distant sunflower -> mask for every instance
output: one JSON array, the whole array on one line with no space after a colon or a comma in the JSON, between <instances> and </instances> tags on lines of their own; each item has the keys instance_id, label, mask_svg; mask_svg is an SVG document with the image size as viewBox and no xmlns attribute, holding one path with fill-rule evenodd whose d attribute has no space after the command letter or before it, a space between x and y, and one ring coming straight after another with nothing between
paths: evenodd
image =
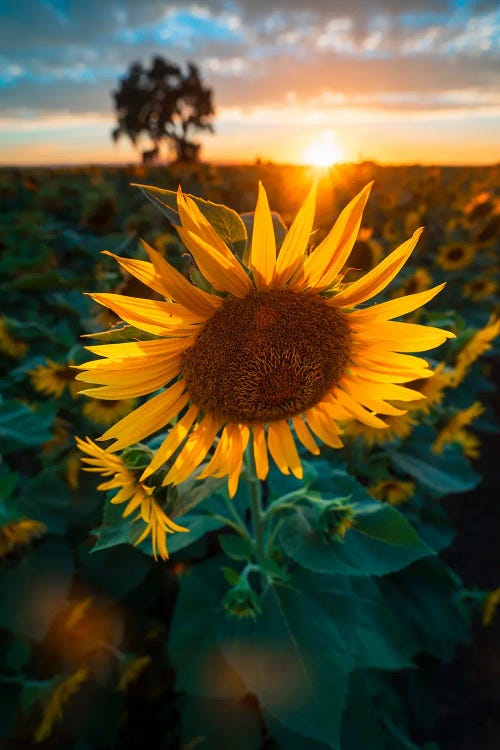
<instances>
[{"instance_id":1,"label":"distant sunflower","mask_svg":"<svg viewBox=\"0 0 500 750\"><path fill-rule=\"evenodd\" d=\"M74 398L83 387L75 379L76 373L72 361L65 364L59 364L50 359L47 359L47 364L38 366L30 372L31 379L35 389L43 394L60 398L66 388Z\"/></svg>"},{"instance_id":2,"label":"distant sunflower","mask_svg":"<svg viewBox=\"0 0 500 750\"><path fill-rule=\"evenodd\" d=\"M105 426L110 425L127 414L136 406L137 399L109 400L102 400L96 399L86 403L83 407L82 412L88 419L98 424Z\"/></svg>"},{"instance_id":3,"label":"distant sunflower","mask_svg":"<svg viewBox=\"0 0 500 750\"><path fill-rule=\"evenodd\" d=\"M476 250L474 246L469 244L463 244L453 243L455 244L446 245L440 248L437 258L437 263L443 270L450 271L458 271L470 265L473 261L476 254Z\"/></svg>"},{"instance_id":4,"label":"distant sunflower","mask_svg":"<svg viewBox=\"0 0 500 750\"><path fill-rule=\"evenodd\" d=\"M411 482L401 481L394 478L380 479L376 484L368 488L368 490L372 496L382 501L385 501L392 505L399 505L409 500L412 496L415 490L415 483Z\"/></svg>"},{"instance_id":5,"label":"distant sunflower","mask_svg":"<svg viewBox=\"0 0 500 750\"><path fill-rule=\"evenodd\" d=\"M424 291L430 288L432 282L432 278L428 271L422 267L418 267L411 276L407 278L393 294L392 297L399 297Z\"/></svg>"},{"instance_id":6,"label":"distant sunflower","mask_svg":"<svg viewBox=\"0 0 500 750\"><path fill-rule=\"evenodd\" d=\"M387 427L379 415L402 415L388 400L410 401L423 396L401 384L431 375L426 360L407 354L432 349L454 335L441 329L391 321L429 302L443 286L367 308L354 309L384 289L407 261L421 234L421 229L363 277L343 286L341 273L353 247L371 185L366 186L341 213L333 228L310 254L306 253L314 221L316 190L313 186L277 253L272 218L264 188L260 184L250 250L242 263L230 250L191 198L178 191L179 234L212 291L205 291L193 285L154 250L145 244L151 263L116 257L121 266L165 298L165 302L105 294L90 295L129 323L157 337L153 340L91 346L87 349L103 358L83 364L78 379L98 385L83 392L101 399L121 399L142 396L166 388L108 430L101 439L114 441L107 451L117 451L143 439L178 419L140 479L144 480L175 455L163 482L176 485L184 481L204 460L221 432L215 451L198 477L229 476L229 495L235 495L247 443L251 440L258 478L265 479L269 468L268 452L282 472L302 478L302 468L293 435L312 453L320 453L314 437L333 447L341 448L338 423L355 418L373 430Z\"/></svg>"},{"instance_id":7,"label":"distant sunflower","mask_svg":"<svg viewBox=\"0 0 500 750\"><path fill-rule=\"evenodd\" d=\"M466 297L468 297L474 301L481 301L496 294L497 292L497 284L494 280L483 277L479 277L466 284L463 288L463 292Z\"/></svg>"},{"instance_id":8,"label":"distant sunflower","mask_svg":"<svg viewBox=\"0 0 500 750\"><path fill-rule=\"evenodd\" d=\"M27 344L23 341L14 338L11 334L8 321L5 316L0 316L0 351L10 356L10 357L18 359L24 356L28 348Z\"/></svg>"},{"instance_id":9,"label":"distant sunflower","mask_svg":"<svg viewBox=\"0 0 500 750\"><path fill-rule=\"evenodd\" d=\"M185 527L179 526L167 516L153 496L154 488L147 485L137 480L135 472L127 468L121 458L105 451L95 444L88 438L86 442L76 437L77 446L85 455L81 460L87 464L86 471L99 473L103 476L112 477L108 481L101 483L97 489L105 491L117 489L118 491L110 501L114 504L127 503L123 513L125 519L137 510L134 521L142 520L145 525L144 529L134 543L135 547L151 535L153 554L156 560L158 555L163 559L168 559L166 537L168 533L189 531Z\"/></svg>"},{"instance_id":10,"label":"distant sunflower","mask_svg":"<svg viewBox=\"0 0 500 750\"><path fill-rule=\"evenodd\" d=\"M476 331L470 338L460 351L457 357L454 371L452 377L452 386L456 387L464 380L474 362L491 349L494 341L500 333L500 319L495 320L491 318L486 326Z\"/></svg>"},{"instance_id":11,"label":"distant sunflower","mask_svg":"<svg viewBox=\"0 0 500 750\"><path fill-rule=\"evenodd\" d=\"M393 401L393 406L396 413L394 415L384 416L385 427L381 429L355 420L347 422L344 426L343 432L347 436L354 438L360 437L370 448L376 445L382 445L386 443L393 442L397 439L404 439L410 435L414 427L418 424L418 420L413 413L402 411L396 408Z\"/></svg>"}]
</instances>

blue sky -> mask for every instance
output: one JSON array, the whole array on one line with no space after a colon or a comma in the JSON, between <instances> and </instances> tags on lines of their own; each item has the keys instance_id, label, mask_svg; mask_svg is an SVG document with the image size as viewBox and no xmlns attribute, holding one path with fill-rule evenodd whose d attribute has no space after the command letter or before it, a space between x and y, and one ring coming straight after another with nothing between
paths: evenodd
<instances>
[{"instance_id":1,"label":"blue sky","mask_svg":"<svg viewBox=\"0 0 500 750\"><path fill-rule=\"evenodd\" d=\"M1 0L0 9L0 163L55 163L135 160L135 153L125 141L113 147L109 135L114 123L111 92L134 59L147 64L156 53L183 65L189 59L199 64L204 80L214 89L216 136L203 136L205 158L221 161L253 161L256 156L282 161L301 161L306 147L325 133L334 133L345 159L372 158L385 162L491 163L500 160L500 5L486 0L374 0L366 3L353 0L276 0L185 2L150 0Z\"/></svg>"}]
</instances>

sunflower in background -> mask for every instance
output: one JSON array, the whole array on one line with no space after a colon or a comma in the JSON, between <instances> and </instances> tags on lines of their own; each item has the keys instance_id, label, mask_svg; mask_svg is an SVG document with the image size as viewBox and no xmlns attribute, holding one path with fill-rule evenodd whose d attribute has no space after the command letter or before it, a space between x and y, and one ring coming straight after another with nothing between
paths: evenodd
<instances>
[{"instance_id":1,"label":"sunflower in background","mask_svg":"<svg viewBox=\"0 0 500 750\"><path fill-rule=\"evenodd\" d=\"M392 321L430 301L444 285L370 307L359 307L385 289L408 260L421 234L421 229L361 278L347 285L342 272L355 242L370 189L370 183L344 208L329 234L307 254L315 214L316 190L313 186L277 253L273 223L265 190L260 184L251 244L241 260L233 254L191 198L178 190L177 202L181 225L177 230L206 282L204 290L194 285L148 245L144 245L151 262L115 257L123 268L165 298L163 302L105 293L90 296L129 323L156 337L152 340L90 346L89 351L101 358L80 365L78 379L96 385L83 392L92 397L116 400L156 394L105 432L101 440L112 440L106 455L136 443L175 422L140 478L141 483L169 461L163 484L177 485L189 477L206 459L213 445L215 449L198 478L228 476L230 496L236 492L245 450L250 443L257 476L263 481L269 472L269 454L283 473L303 477L295 439L313 454L319 454L318 440L335 448L342 447L339 424L353 419L373 429L385 429L384 416L395 417L405 413L389 401L412 402L423 394L402 384L432 376L426 360L408 354L435 348L454 334L437 328Z\"/></svg>"},{"instance_id":2,"label":"sunflower in background","mask_svg":"<svg viewBox=\"0 0 500 750\"><path fill-rule=\"evenodd\" d=\"M38 392L60 399L66 389L70 392L73 397L76 397L82 387L75 379L76 372L71 361L66 364L60 364L48 358L45 365L39 365L30 372L31 379L34 387Z\"/></svg>"},{"instance_id":3,"label":"sunflower in background","mask_svg":"<svg viewBox=\"0 0 500 750\"><path fill-rule=\"evenodd\" d=\"M127 414L134 409L137 403L137 399L107 400L95 399L86 403L83 407L82 411L85 417L97 424L104 426L109 426Z\"/></svg>"},{"instance_id":4,"label":"sunflower in background","mask_svg":"<svg viewBox=\"0 0 500 750\"><path fill-rule=\"evenodd\" d=\"M453 243L451 244L442 246L439 250L436 263L445 271L457 271L467 267L474 261L476 253L475 247L470 244Z\"/></svg>"}]
</instances>

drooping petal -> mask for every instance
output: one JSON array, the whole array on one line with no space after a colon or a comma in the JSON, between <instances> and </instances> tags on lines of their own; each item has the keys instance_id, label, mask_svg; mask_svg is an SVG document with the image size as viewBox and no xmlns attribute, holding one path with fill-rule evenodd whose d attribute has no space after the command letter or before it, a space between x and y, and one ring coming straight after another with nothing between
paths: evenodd
<instances>
[{"instance_id":1,"label":"drooping petal","mask_svg":"<svg viewBox=\"0 0 500 750\"><path fill-rule=\"evenodd\" d=\"M286 284L303 260L314 223L317 187L317 181L315 181L298 213L286 235L278 254L272 286L278 287Z\"/></svg>"},{"instance_id":2,"label":"drooping petal","mask_svg":"<svg viewBox=\"0 0 500 750\"><path fill-rule=\"evenodd\" d=\"M163 336L182 336L191 335L197 329L192 325L206 320L188 313L184 318L181 305L177 310L171 303L105 293L107 294L92 294L88 295L96 302L111 309L124 321L154 335Z\"/></svg>"},{"instance_id":3,"label":"drooping petal","mask_svg":"<svg viewBox=\"0 0 500 750\"><path fill-rule=\"evenodd\" d=\"M264 482L268 474L269 468L268 454L266 443L265 432L263 426L259 424L255 424L252 426L253 436L253 447L257 478Z\"/></svg>"},{"instance_id":4,"label":"drooping petal","mask_svg":"<svg viewBox=\"0 0 500 750\"><path fill-rule=\"evenodd\" d=\"M305 448L315 455L319 455L320 451L312 435L306 425L301 416L292 417L292 421L297 437Z\"/></svg>"},{"instance_id":5,"label":"drooping petal","mask_svg":"<svg viewBox=\"0 0 500 750\"><path fill-rule=\"evenodd\" d=\"M192 432L177 458L163 481L163 485L173 484L177 485L186 480L193 471L201 464L213 443L216 435L221 426L221 421L209 415L205 415Z\"/></svg>"},{"instance_id":6,"label":"drooping petal","mask_svg":"<svg viewBox=\"0 0 500 750\"><path fill-rule=\"evenodd\" d=\"M305 411L304 415L312 431L321 441L330 446L336 448L341 448L343 445L339 437L339 431L334 421L327 416L317 405Z\"/></svg>"},{"instance_id":7,"label":"drooping petal","mask_svg":"<svg viewBox=\"0 0 500 750\"><path fill-rule=\"evenodd\" d=\"M268 429L268 440L269 450L275 462L282 472L288 474L290 469L295 478L301 479L303 475L302 467L292 434L288 424L285 420L281 420L270 423Z\"/></svg>"},{"instance_id":8,"label":"drooping petal","mask_svg":"<svg viewBox=\"0 0 500 750\"><path fill-rule=\"evenodd\" d=\"M371 182L345 207L327 236L311 253L304 263L303 276L300 288L312 288L318 291L331 285L346 262L354 245L360 226L364 209L370 193L373 182Z\"/></svg>"},{"instance_id":9,"label":"drooping petal","mask_svg":"<svg viewBox=\"0 0 500 750\"><path fill-rule=\"evenodd\" d=\"M273 223L266 192L261 182L259 183L258 197L254 217L251 251L251 265L256 288L260 291L267 289L271 286L276 264L276 244Z\"/></svg>"}]
</instances>

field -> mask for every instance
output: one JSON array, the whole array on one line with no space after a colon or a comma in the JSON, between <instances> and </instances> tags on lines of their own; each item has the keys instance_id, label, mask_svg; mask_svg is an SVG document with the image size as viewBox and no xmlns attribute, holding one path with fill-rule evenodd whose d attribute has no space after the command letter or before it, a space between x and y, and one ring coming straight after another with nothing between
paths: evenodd
<instances>
[{"instance_id":1,"label":"field","mask_svg":"<svg viewBox=\"0 0 500 750\"><path fill-rule=\"evenodd\" d=\"M487 701L487 688L498 680L499 649L490 662L500 582L495 536L500 520L494 501L497 425L494 388L500 218L500 168L383 167L368 163L323 169L269 165L0 169L0 284L2 299L0 330L0 737L6 750L48 747L82 750L143 747L150 740L162 748L294 748L361 750L415 750L492 750L500 739L495 700ZM228 515L225 480L179 485L176 520L192 531L169 536L169 560L154 561L151 539L138 540L142 526L122 517L123 507L112 502L114 490L98 491L102 477L85 471L74 438L96 437L143 402L142 396L109 400L85 398L73 368L89 359L84 345L124 341L117 316L82 292L159 298L102 251L146 261L142 238L187 277L195 263L164 214L135 183L191 194L247 215L254 211L259 179L266 187L278 237L292 222L315 176L320 179L312 245L322 241L342 209L371 179L374 185L346 271L345 282L359 280L422 225L425 230L409 261L376 302L418 293L446 281L443 292L404 320L453 331L455 337L425 355L436 375L412 386L426 396L425 406L413 407L405 416L388 417L389 429L380 431L355 422L345 425L345 450L324 449L310 464L309 482L318 499L335 491L335 509L346 513L324 532L337 557L326 563L323 546L304 543L287 515L271 548L266 575L280 605L293 651L311 682L311 697L290 710L249 665L257 653L276 693L285 687L268 676L289 663L274 659L284 641L258 626L272 616L250 586L242 592L242 564L253 559L230 528L249 518L249 499L240 487L235 499L236 515ZM359 634L351 661L347 658L348 621L325 620L326 596L318 582L328 579L352 602ZM328 675L316 671L329 642L334 658L325 669L345 674L345 688L330 699L341 707L330 722ZM362 514L351 524L351 502L385 515L366 548L361 540ZM293 478L273 472L263 494L269 502L298 491ZM158 435L127 455L127 471L137 473L160 444ZM471 703L477 712L458 735L457 724ZM324 641L309 636L308 610ZM367 724L359 730L359 711Z\"/></svg>"}]
</instances>

